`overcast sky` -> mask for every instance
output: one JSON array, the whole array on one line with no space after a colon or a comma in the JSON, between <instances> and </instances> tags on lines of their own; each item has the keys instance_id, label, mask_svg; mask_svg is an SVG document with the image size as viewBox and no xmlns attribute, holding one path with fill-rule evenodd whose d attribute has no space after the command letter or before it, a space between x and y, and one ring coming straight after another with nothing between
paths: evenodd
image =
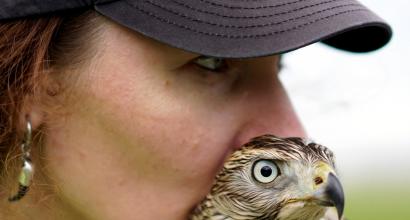
<instances>
[{"instance_id":1,"label":"overcast sky","mask_svg":"<svg viewBox=\"0 0 410 220\"><path fill-rule=\"evenodd\" d=\"M362 2L386 20L393 26L394 37L388 46L378 51L369 54L359 55L339 51L320 44L316 44L287 54L284 59L285 68L281 75L282 79L288 90L295 106L310 135L313 139L330 147L336 153L340 170L346 182L369 180L384 181L392 178L397 182L410 181L410 71L408 66L410 62L410 8L410 0L362 0Z\"/></svg>"}]
</instances>

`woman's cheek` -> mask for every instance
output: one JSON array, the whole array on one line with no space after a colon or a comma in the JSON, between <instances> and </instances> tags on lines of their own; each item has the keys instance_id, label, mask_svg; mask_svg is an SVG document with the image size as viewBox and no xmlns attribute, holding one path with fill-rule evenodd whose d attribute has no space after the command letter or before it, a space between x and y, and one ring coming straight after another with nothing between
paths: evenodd
<instances>
[{"instance_id":1,"label":"woman's cheek","mask_svg":"<svg viewBox=\"0 0 410 220\"><path fill-rule=\"evenodd\" d=\"M212 181L215 175L221 167L225 158L231 149L229 136L229 130L209 124L205 124L194 120L179 116L172 119L165 120L172 126L163 126L162 123L157 123L157 132L147 131L146 141L151 142L144 144L143 148L151 148L153 158L152 162L157 163L162 165L163 169L168 171L168 177L174 180L177 185L182 184L193 184L197 187L207 185Z\"/></svg>"},{"instance_id":2,"label":"woman's cheek","mask_svg":"<svg viewBox=\"0 0 410 220\"><path fill-rule=\"evenodd\" d=\"M104 127L119 143L123 143L118 150L124 151L123 156L126 169L133 169L134 177L144 181L168 188L184 186L193 191L207 191L213 181L215 175L221 167L226 156L230 153L235 129L235 121L231 111L225 109L227 105L222 95L217 96L204 85L188 77L178 78L182 76L157 72L150 72L145 68L140 68L136 71L127 71L120 69L112 70L108 67L99 72L99 76L94 79L93 87L88 88L93 97L87 105L95 105L94 109L99 109L99 116L94 113L89 117L98 117Z\"/></svg>"},{"instance_id":3,"label":"woman's cheek","mask_svg":"<svg viewBox=\"0 0 410 220\"><path fill-rule=\"evenodd\" d=\"M124 144L119 150L123 151L126 159L134 168L134 172L143 178L166 187L173 187L188 186L198 190L209 187L215 175L221 167L226 156L230 152L233 126L224 114L210 113L191 105L189 108L180 108L176 106L189 106L190 103L175 102L176 100L164 102L155 102L154 98L152 104L157 104L161 108L154 108L143 102L135 101L127 108L118 108L114 106L122 106L118 99L112 99L110 105L106 100L100 109L111 109L109 112L105 111L101 113L100 118L103 124L111 125L106 128ZM209 117L204 117L205 113ZM172 105L172 107L165 106Z\"/></svg>"}]
</instances>

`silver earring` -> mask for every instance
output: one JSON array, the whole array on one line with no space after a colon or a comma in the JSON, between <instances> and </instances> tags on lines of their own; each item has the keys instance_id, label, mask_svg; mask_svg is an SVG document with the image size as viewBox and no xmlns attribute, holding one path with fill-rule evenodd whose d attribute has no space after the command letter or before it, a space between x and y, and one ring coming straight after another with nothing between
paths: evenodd
<instances>
[{"instance_id":1,"label":"silver earring","mask_svg":"<svg viewBox=\"0 0 410 220\"><path fill-rule=\"evenodd\" d=\"M30 120L27 120L27 123L26 132L24 136L24 139L21 145L22 157L21 155L22 161L22 168L20 172L19 179L19 188L17 193L13 196L8 199L11 202L17 201L21 199L25 196L28 191L33 177L34 169L31 159L31 154L30 156L32 141L32 128Z\"/></svg>"}]
</instances>

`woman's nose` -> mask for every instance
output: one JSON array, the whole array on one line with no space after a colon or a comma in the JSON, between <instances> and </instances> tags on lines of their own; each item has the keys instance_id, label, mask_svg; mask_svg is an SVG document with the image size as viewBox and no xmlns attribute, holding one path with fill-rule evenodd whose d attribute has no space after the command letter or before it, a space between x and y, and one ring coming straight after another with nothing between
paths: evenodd
<instances>
[{"instance_id":1,"label":"woman's nose","mask_svg":"<svg viewBox=\"0 0 410 220\"><path fill-rule=\"evenodd\" d=\"M296 113L286 92L279 79L275 77L274 81L264 88L259 87L259 89L248 90L242 99L241 104L241 124L235 138L234 145L238 147L245 143L254 137L266 134L272 134L281 137L305 137L307 136L301 122Z\"/></svg>"}]
</instances>

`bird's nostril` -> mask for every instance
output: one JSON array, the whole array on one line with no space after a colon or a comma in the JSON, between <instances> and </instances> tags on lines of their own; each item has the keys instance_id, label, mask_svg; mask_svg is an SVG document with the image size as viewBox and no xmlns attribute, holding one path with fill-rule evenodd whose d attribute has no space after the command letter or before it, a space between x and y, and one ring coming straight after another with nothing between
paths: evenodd
<instances>
[{"instance_id":1,"label":"bird's nostril","mask_svg":"<svg viewBox=\"0 0 410 220\"><path fill-rule=\"evenodd\" d=\"M323 179L320 177L316 177L314 180L315 184L318 185L322 183L323 183Z\"/></svg>"}]
</instances>

